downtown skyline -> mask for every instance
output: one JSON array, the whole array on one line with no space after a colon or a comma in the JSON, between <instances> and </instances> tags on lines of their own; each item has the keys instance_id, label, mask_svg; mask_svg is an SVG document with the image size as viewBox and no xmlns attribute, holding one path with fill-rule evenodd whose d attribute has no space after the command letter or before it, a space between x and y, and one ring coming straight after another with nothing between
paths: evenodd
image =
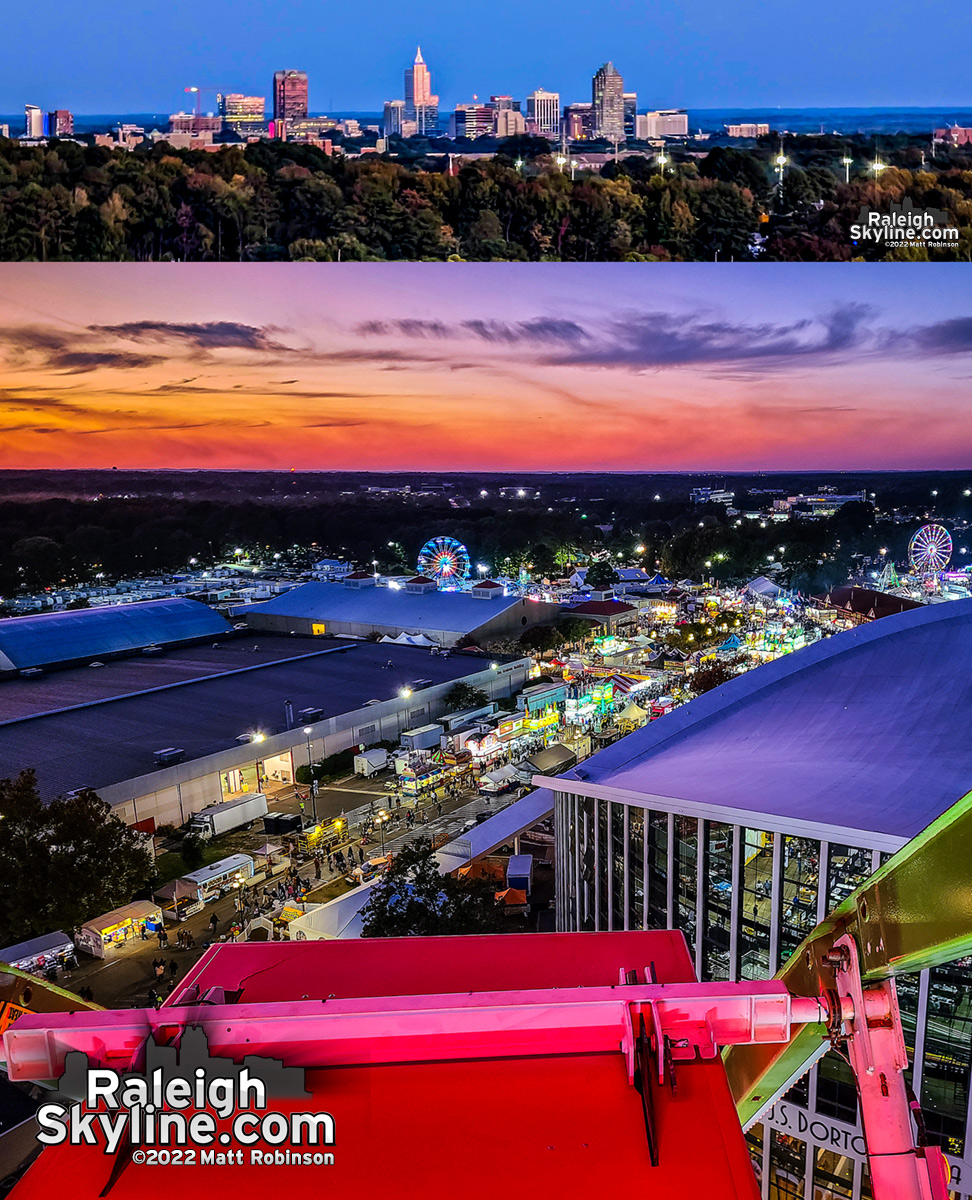
<instances>
[{"instance_id":1,"label":"downtown skyline","mask_svg":"<svg viewBox=\"0 0 972 1200\"><path fill-rule=\"evenodd\" d=\"M542 3L517 12L517 36L511 39L506 21L484 27L475 14L447 13L426 0L403 10L379 0L372 24L382 35L343 40L338 54L333 37L308 35L321 27L321 11L306 0L288 0L285 21L257 0L214 0L201 27L199 10L184 0L172 0L167 17L168 28L193 30L192 39L170 39L160 54L157 23L152 12L131 13L122 26L99 20L90 4L54 0L49 37L34 38L30 11L13 9L6 20L8 42L21 48L0 81L0 112L18 112L26 101L82 113L164 111L191 85L264 95L274 69L293 68L307 71L312 81L311 109L378 112L385 100L397 94L403 66L420 42L437 78L436 89L447 106L496 92L524 96L539 86L560 91L567 102L586 99L591 75L601 62L613 60L646 107L727 107L952 106L966 95L961 55L943 59L936 39L910 41L907 77L885 70L900 48L900 31L913 27L921 12L914 0L892 0L879 11L861 12L853 39L841 40L806 7L788 2L766 23L755 0L730 11L710 0L689 6L688 0L666 0L659 8L635 14L617 0L600 6L598 24L592 30L580 5ZM964 11L954 15L951 44L961 44L963 32L972 34L972 15Z\"/></svg>"},{"instance_id":2,"label":"downtown skyline","mask_svg":"<svg viewBox=\"0 0 972 1200\"><path fill-rule=\"evenodd\" d=\"M966 415L972 358L972 295L959 268L927 264L916 274L874 266L782 265L771 272L684 264L507 266L469 263L460 266L332 264L325 273L282 264L206 265L163 269L149 265L7 265L0 314L0 468L242 468L346 470L712 470L964 469L972 459L972 429Z\"/></svg>"}]
</instances>

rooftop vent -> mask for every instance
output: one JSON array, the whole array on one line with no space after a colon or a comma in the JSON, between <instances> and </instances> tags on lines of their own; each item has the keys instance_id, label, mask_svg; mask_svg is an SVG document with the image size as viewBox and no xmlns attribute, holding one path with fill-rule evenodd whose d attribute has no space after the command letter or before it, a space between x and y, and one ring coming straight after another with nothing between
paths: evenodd
<instances>
[{"instance_id":1,"label":"rooftop vent","mask_svg":"<svg viewBox=\"0 0 972 1200\"><path fill-rule=\"evenodd\" d=\"M153 757L157 766L168 766L180 761L185 757L185 750L181 748L171 747L155 751Z\"/></svg>"}]
</instances>

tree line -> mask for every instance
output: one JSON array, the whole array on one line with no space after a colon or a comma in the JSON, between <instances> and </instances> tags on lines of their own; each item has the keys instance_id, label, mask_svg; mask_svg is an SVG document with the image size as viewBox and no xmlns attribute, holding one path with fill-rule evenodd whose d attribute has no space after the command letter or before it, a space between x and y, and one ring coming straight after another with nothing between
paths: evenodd
<instances>
[{"instance_id":1,"label":"tree line","mask_svg":"<svg viewBox=\"0 0 972 1200\"><path fill-rule=\"evenodd\" d=\"M329 156L316 146L268 141L220 146L212 152L175 149L163 142L131 151L59 141L33 147L0 139L0 259L23 261L380 261L649 261L759 258L772 261L920 258L968 259L972 250L972 159L957 150L944 151L929 165L911 145L900 149L880 175L865 170L868 147L859 146L861 173L844 182L839 146L799 139L778 190L768 146L744 149L719 146L699 155L683 152L662 170L655 156L637 155L571 176L547 153L515 159L507 151L449 169L447 158L399 160L383 156ZM942 250L853 245L848 234L864 206L881 209L908 200L916 207L943 210L962 232L959 244Z\"/></svg>"}]
</instances>

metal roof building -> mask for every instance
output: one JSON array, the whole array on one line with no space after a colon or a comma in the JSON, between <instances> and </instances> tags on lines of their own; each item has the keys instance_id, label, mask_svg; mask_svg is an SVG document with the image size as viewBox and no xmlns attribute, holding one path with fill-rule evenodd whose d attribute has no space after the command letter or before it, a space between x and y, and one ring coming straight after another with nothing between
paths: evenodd
<instances>
[{"instance_id":1,"label":"metal roof building","mask_svg":"<svg viewBox=\"0 0 972 1200\"><path fill-rule=\"evenodd\" d=\"M483 641L495 637L517 637L526 627L554 620L560 611L559 605L513 596L503 596L501 589L482 589L482 595L456 591L419 591L369 584L363 575L363 584L312 582L294 589L284 595L244 611L250 627L284 633L365 637L374 631L387 636L423 633L442 646L449 646L466 634Z\"/></svg>"},{"instance_id":2,"label":"metal roof building","mask_svg":"<svg viewBox=\"0 0 972 1200\"><path fill-rule=\"evenodd\" d=\"M806 820L887 835L889 840L907 841L972 787L972 742L967 735L972 706L972 599L925 606L838 634L744 674L632 734L587 760L575 773L585 783L646 800L657 797L790 820Z\"/></svg>"},{"instance_id":3,"label":"metal roof building","mask_svg":"<svg viewBox=\"0 0 972 1200\"><path fill-rule=\"evenodd\" d=\"M159 600L0 619L0 675L35 668L52 667L135 652L155 645L162 646L227 635L233 631L225 619L204 604L184 598L168 598Z\"/></svg>"},{"instance_id":4,"label":"metal roof building","mask_svg":"<svg viewBox=\"0 0 972 1200\"><path fill-rule=\"evenodd\" d=\"M166 654L145 660L139 691L110 688L114 670L127 682L134 678L129 662L112 663L95 673L99 694L72 681L89 673L84 667L52 676L0 684L0 702L9 686L24 705L22 713L0 703L0 779L33 767L44 799L92 786L128 823L154 816L159 821L181 824L202 807L234 798L237 792L259 790L261 778L277 769L280 782L286 782L311 753L316 759L356 744L398 738L403 729L427 722L448 708L444 698L455 682L466 679L496 699L518 690L527 679L532 661L527 657L494 665L474 655L435 656L417 648L363 643L304 641L301 654L294 655L296 639L262 639L257 653L251 653L254 639L229 639L202 661L212 663L207 675L189 675L193 651L175 655L171 674ZM38 685L51 701L47 711L38 711L29 694ZM269 644L277 640L281 655L267 661ZM66 682L65 703L54 684ZM217 653L225 656L219 666L211 662Z\"/></svg>"},{"instance_id":5,"label":"metal roof building","mask_svg":"<svg viewBox=\"0 0 972 1200\"><path fill-rule=\"evenodd\" d=\"M555 795L557 927L562 930L610 930L673 927L686 933L702 980L748 980L772 976L815 926L894 852L972 790L972 599L963 599L910 610L855 627L739 676L610 746L556 779L540 779ZM972 1196L972 974L966 960L896 979L913 1079L932 1141L950 1150L953 1196ZM769 1191L837 1195L857 1199L870 1196L856 1097L839 1058L828 1054L748 1132Z\"/></svg>"}]
</instances>

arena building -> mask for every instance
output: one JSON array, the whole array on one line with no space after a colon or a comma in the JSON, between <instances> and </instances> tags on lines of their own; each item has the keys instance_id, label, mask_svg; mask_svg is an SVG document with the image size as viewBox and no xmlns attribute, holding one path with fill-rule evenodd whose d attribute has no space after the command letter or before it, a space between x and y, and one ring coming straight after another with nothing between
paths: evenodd
<instances>
[{"instance_id":1,"label":"arena building","mask_svg":"<svg viewBox=\"0 0 972 1200\"><path fill-rule=\"evenodd\" d=\"M619 741L559 778L536 778L554 794L557 853L557 928L561 930L682 929L693 949L696 972L704 980L757 979L772 975L816 924L889 856L972 789L972 599L895 614L841 633L747 673ZM762 1167L763 1197L870 1197L854 1081L842 1059L829 1053L748 1132L752 1152ZM963 961L897 981L914 1086L932 1139L951 1156L954 1196L972 1196L972 1116L968 1107L972 1050L972 969Z\"/></svg>"},{"instance_id":2,"label":"arena building","mask_svg":"<svg viewBox=\"0 0 972 1200\"><path fill-rule=\"evenodd\" d=\"M380 586L370 574L354 572L340 582L310 582L271 600L242 610L251 629L312 636L331 635L352 637L420 635L445 648L468 636L480 645L494 640L517 639L527 628L555 620L561 611L559 605L505 594L502 586L489 579L473 583L468 591L439 590L434 580L418 576L398 586Z\"/></svg>"},{"instance_id":3,"label":"arena building","mask_svg":"<svg viewBox=\"0 0 972 1200\"><path fill-rule=\"evenodd\" d=\"M253 791L273 792L292 783L297 766L354 746L398 739L403 730L423 725L448 710L445 697L454 684L464 680L496 700L518 691L529 678L531 658L491 663L474 654L433 655L414 647L300 638L255 637L251 634L106 662L94 671L89 666L0 681L0 779L33 768L45 800L91 786L129 824L146 820L181 825L200 809Z\"/></svg>"}]
</instances>

